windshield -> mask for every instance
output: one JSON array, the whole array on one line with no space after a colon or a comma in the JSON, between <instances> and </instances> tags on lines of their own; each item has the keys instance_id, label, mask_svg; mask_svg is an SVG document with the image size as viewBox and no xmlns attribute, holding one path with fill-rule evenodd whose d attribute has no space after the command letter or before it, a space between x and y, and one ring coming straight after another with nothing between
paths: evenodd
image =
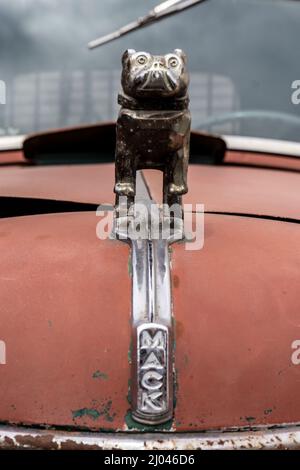
<instances>
[{"instance_id":1,"label":"windshield","mask_svg":"<svg viewBox=\"0 0 300 470\"><path fill-rule=\"evenodd\" d=\"M154 53L165 53L177 48L185 50L189 59L192 127L216 133L300 141L300 91L300 68L300 3L292 1L242 0L210 0L92 51L87 49L87 43L94 38L110 32L147 13L159 0L59 0L1 0L0 7L0 136L26 134L43 130L115 119L118 111L117 98L120 82L120 57L125 49L148 50Z\"/></svg>"}]
</instances>

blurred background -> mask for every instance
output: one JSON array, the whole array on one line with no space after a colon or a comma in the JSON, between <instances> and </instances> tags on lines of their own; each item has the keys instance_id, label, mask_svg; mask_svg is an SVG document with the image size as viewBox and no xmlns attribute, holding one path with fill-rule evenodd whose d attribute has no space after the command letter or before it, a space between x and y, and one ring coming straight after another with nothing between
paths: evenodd
<instances>
[{"instance_id":1,"label":"blurred background","mask_svg":"<svg viewBox=\"0 0 300 470\"><path fill-rule=\"evenodd\" d=\"M37 131L106 120L115 120L118 112L117 98L120 82L120 58L125 49L147 50L153 53L166 53L180 47L188 54L191 77L190 94L193 127L220 133L284 139L300 141L300 107L291 103L292 82L300 78L300 2L267 0L211 0L92 51L86 48L90 40L110 32L147 13L160 0L0 0L0 79L6 82L6 105L0 105L0 136L25 134Z\"/></svg>"}]
</instances>

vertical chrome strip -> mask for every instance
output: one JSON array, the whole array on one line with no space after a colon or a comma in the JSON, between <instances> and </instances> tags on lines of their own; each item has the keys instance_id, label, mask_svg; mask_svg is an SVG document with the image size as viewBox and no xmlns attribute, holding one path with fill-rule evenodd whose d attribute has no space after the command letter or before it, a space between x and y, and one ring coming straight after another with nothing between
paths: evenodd
<instances>
[{"instance_id":1,"label":"vertical chrome strip","mask_svg":"<svg viewBox=\"0 0 300 470\"><path fill-rule=\"evenodd\" d=\"M133 265L132 290L133 288L132 321L133 348L132 355L132 416L137 421L148 424L157 424L170 420L173 414L173 378L172 374L173 366L172 359L173 355L172 348L173 341L172 336L172 318L170 294L169 255L167 241L154 241L148 240L145 246L132 243L132 260L138 259L143 260L143 264L139 263ZM141 290L140 279L145 280ZM134 294L138 290L138 296Z\"/></svg>"},{"instance_id":2,"label":"vertical chrome strip","mask_svg":"<svg viewBox=\"0 0 300 470\"><path fill-rule=\"evenodd\" d=\"M171 419L173 415L173 340L169 245L174 240L174 231L171 237L163 239L161 231L159 239L151 239L151 227L148 220L143 221L148 228L148 239L130 239L128 235L124 240L125 228L135 220L125 217L115 227L115 236L131 244L132 276L132 376L131 384L132 416L136 421L147 424L157 424L165 422ZM137 193L136 202L144 202L150 206L154 203L147 191L148 197L145 201L146 186L140 174L137 179Z\"/></svg>"}]
</instances>

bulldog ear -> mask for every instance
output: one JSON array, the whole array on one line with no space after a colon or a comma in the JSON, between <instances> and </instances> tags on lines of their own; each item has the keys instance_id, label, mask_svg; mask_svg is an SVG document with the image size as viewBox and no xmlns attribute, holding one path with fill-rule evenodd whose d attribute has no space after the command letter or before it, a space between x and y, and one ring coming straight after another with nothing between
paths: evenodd
<instances>
[{"instance_id":1,"label":"bulldog ear","mask_svg":"<svg viewBox=\"0 0 300 470\"><path fill-rule=\"evenodd\" d=\"M135 53L137 52L133 49L128 49L123 53L122 58L122 64L124 65L127 61L129 57Z\"/></svg>"},{"instance_id":2,"label":"bulldog ear","mask_svg":"<svg viewBox=\"0 0 300 470\"><path fill-rule=\"evenodd\" d=\"M176 55L180 57L185 64L187 63L187 57L183 50L181 49L174 49L174 51L173 51Z\"/></svg>"}]
</instances>

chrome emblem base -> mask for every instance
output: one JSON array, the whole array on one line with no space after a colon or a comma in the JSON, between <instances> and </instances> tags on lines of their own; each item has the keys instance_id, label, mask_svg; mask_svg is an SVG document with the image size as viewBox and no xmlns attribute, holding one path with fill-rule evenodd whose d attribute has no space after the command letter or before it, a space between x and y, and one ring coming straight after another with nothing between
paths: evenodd
<instances>
[{"instance_id":1,"label":"chrome emblem base","mask_svg":"<svg viewBox=\"0 0 300 470\"><path fill-rule=\"evenodd\" d=\"M135 353L133 364L133 377L136 386L132 404L133 406L132 415L135 420L142 423L153 423L157 424L167 421L172 418L172 401L173 397L172 374L172 366L170 342L171 331L166 326L155 323L145 323L136 328L135 344L133 345Z\"/></svg>"}]
</instances>

